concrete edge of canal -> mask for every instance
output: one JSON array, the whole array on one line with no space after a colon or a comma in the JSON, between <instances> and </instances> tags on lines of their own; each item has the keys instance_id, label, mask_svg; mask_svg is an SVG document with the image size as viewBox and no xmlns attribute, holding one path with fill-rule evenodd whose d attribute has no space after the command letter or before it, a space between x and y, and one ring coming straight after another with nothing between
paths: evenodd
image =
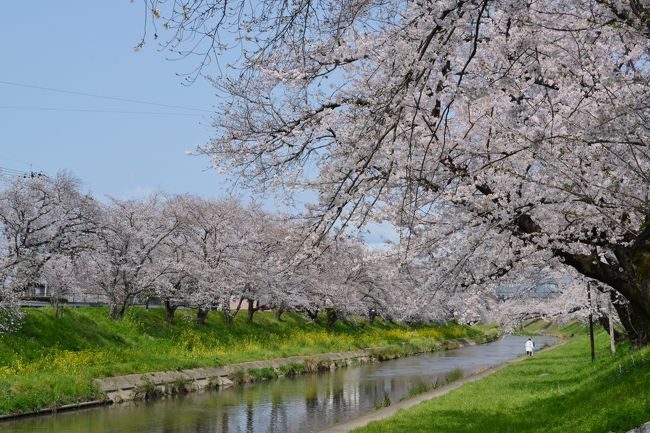
<instances>
[{"instance_id":1,"label":"concrete edge of canal","mask_svg":"<svg viewBox=\"0 0 650 433\"><path fill-rule=\"evenodd\" d=\"M142 392L152 391L155 397L162 397L179 393L179 386L183 387L180 393L229 388L239 382L248 382L261 380L254 373L266 371L265 373L273 371L275 377L284 376L282 366L302 366L299 373L310 373L329 370L398 358L401 354L381 354L381 348L368 348L342 352L331 352L308 355L302 355L266 360L252 361L221 366L125 375L93 380L110 401L116 403L147 398ZM476 344L473 340L462 338L441 341L437 350L447 350ZM262 380L273 378L262 376Z\"/></svg>"},{"instance_id":2,"label":"concrete edge of canal","mask_svg":"<svg viewBox=\"0 0 650 433\"><path fill-rule=\"evenodd\" d=\"M363 427L373 421L381 420L389 417L397 413L398 411L412 407L420 403L446 394L462 386L467 383L477 381L495 373L510 365L523 361L527 357L524 355L509 360L502 363L485 369L444 386L408 399L374 411L363 416L343 422L314 433L346 433L358 428ZM542 349L539 351L545 351L557 348L571 340L567 339Z\"/></svg>"}]
</instances>

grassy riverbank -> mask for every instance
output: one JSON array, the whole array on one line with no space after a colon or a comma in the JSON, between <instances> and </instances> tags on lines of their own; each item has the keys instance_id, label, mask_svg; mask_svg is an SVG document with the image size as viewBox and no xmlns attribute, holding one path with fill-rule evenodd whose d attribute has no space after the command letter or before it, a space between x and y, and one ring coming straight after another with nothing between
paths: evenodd
<instances>
[{"instance_id":1,"label":"grassy riverbank","mask_svg":"<svg viewBox=\"0 0 650 433\"><path fill-rule=\"evenodd\" d=\"M457 325L439 326L433 325L410 327L394 324L337 322L330 330L297 314L286 313L281 321L274 320L272 313L258 312L252 324L247 323L241 314L231 326L223 324L220 313L211 313L204 326L195 324L193 311L178 311L174 326L164 324L162 309L131 308L121 321L108 320L106 309L98 307L66 308L62 318L55 319L53 309L47 308L26 310L27 315L20 331L14 334L0 334L0 414L16 413L93 399L101 397L92 384L93 378L132 373L222 365L247 361L370 347L382 347L385 351L406 353L434 349L441 340L465 337L481 340L488 334L496 334L495 328L473 328Z\"/></svg>"},{"instance_id":2,"label":"grassy riverbank","mask_svg":"<svg viewBox=\"0 0 650 433\"><path fill-rule=\"evenodd\" d=\"M511 433L624 432L650 420L650 347L637 350L630 349L626 344L619 344L616 356L610 356L607 335L601 331L597 333L597 359L593 364L590 360L589 339L578 325L566 329L577 336L574 340L513 365L477 382L469 383L445 395L422 403L383 421L376 421L363 428L354 430L355 433Z\"/></svg>"}]
</instances>

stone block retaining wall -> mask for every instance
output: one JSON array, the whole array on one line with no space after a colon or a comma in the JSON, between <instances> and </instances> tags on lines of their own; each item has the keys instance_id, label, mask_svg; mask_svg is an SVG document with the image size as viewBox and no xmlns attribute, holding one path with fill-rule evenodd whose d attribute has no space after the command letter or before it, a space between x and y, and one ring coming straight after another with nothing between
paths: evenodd
<instances>
[{"instance_id":1,"label":"stone block retaining wall","mask_svg":"<svg viewBox=\"0 0 650 433\"><path fill-rule=\"evenodd\" d=\"M283 365L298 364L307 366L314 365L319 369L334 369L344 365L349 365L354 362L365 363L373 361L372 351L367 349L346 352L336 352L259 361L253 361L229 365L222 367L209 367L181 370L176 370L138 374L132 374L99 379L93 381L109 400L115 403L137 399L174 394L179 392L191 392L214 388L226 388L233 385L233 376L238 372L244 372L255 369L270 368L277 370ZM183 389L179 390L180 385Z\"/></svg>"},{"instance_id":2,"label":"stone block retaining wall","mask_svg":"<svg viewBox=\"0 0 650 433\"><path fill-rule=\"evenodd\" d=\"M384 355L376 353L382 349L362 349L348 352L334 352L290 357L268 360L246 362L219 367L206 367L200 368L125 375L93 380L102 392L106 394L108 402L118 403L131 400L152 398L186 392L192 392L218 388L227 388L234 384L233 379L241 381L255 380L251 376L246 375L246 371L271 368L280 376L279 370L283 365L299 364L305 367L305 372L333 369L354 364L360 364L396 358L400 356L399 354ZM465 339L452 340L439 342L442 350L475 344L472 340Z\"/></svg>"}]
</instances>

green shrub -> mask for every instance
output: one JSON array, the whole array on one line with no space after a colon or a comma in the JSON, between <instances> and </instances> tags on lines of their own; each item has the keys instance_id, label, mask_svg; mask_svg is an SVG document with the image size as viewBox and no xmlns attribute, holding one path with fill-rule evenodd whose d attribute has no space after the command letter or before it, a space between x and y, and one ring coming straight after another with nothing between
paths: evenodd
<instances>
[{"instance_id":1,"label":"green shrub","mask_svg":"<svg viewBox=\"0 0 650 433\"><path fill-rule=\"evenodd\" d=\"M212 376L208 378L208 382L207 389L213 389L211 390L218 389L221 385L221 377L219 376Z\"/></svg>"},{"instance_id":2,"label":"green shrub","mask_svg":"<svg viewBox=\"0 0 650 433\"><path fill-rule=\"evenodd\" d=\"M162 390L157 387L150 377L142 375L141 378L141 382L134 389L133 393L134 399L139 400L150 400L160 398L163 394Z\"/></svg>"},{"instance_id":3,"label":"green shrub","mask_svg":"<svg viewBox=\"0 0 650 433\"><path fill-rule=\"evenodd\" d=\"M335 360L334 363L337 369L338 368L343 368L348 366L348 360L344 359L338 359L340 360Z\"/></svg>"},{"instance_id":4,"label":"green shrub","mask_svg":"<svg viewBox=\"0 0 650 433\"><path fill-rule=\"evenodd\" d=\"M240 369L237 369L230 374L229 377L234 383L239 384L246 382L246 380L247 376L245 371Z\"/></svg>"},{"instance_id":5,"label":"green shrub","mask_svg":"<svg viewBox=\"0 0 650 433\"><path fill-rule=\"evenodd\" d=\"M391 401L387 393L385 393L384 396L384 398L377 403L375 404L374 409L376 410L382 408L387 407L391 405Z\"/></svg>"},{"instance_id":6,"label":"green shrub","mask_svg":"<svg viewBox=\"0 0 650 433\"><path fill-rule=\"evenodd\" d=\"M168 384L167 389L168 394L172 395L176 395L188 393L191 389L191 385L192 381L189 379L180 377L175 379L172 383Z\"/></svg>"},{"instance_id":7,"label":"green shrub","mask_svg":"<svg viewBox=\"0 0 650 433\"><path fill-rule=\"evenodd\" d=\"M326 371L330 369L330 365L329 361L323 360L319 360L315 358L307 358L304 362L305 371L315 373L313 372Z\"/></svg>"},{"instance_id":8,"label":"green shrub","mask_svg":"<svg viewBox=\"0 0 650 433\"><path fill-rule=\"evenodd\" d=\"M400 342L400 343L372 350L371 353L373 357L379 361L383 361L390 360L423 352L432 350L435 346L435 344L428 345L424 344L420 347L414 344L407 342Z\"/></svg>"},{"instance_id":9,"label":"green shrub","mask_svg":"<svg viewBox=\"0 0 650 433\"><path fill-rule=\"evenodd\" d=\"M449 373L446 378L446 382L449 383L456 381L460 379L464 376L463 370L459 368L456 368Z\"/></svg>"},{"instance_id":10,"label":"green shrub","mask_svg":"<svg viewBox=\"0 0 650 433\"><path fill-rule=\"evenodd\" d=\"M304 374L307 370L304 364L298 363L291 363L287 364L283 364L278 368L278 372L283 376L292 377Z\"/></svg>"},{"instance_id":11,"label":"green shrub","mask_svg":"<svg viewBox=\"0 0 650 433\"><path fill-rule=\"evenodd\" d=\"M247 370L247 374L251 379L252 381L269 380L267 379L277 378L278 374L273 367L264 367L262 368L255 368Z\"/></svg>"}]
</instances>

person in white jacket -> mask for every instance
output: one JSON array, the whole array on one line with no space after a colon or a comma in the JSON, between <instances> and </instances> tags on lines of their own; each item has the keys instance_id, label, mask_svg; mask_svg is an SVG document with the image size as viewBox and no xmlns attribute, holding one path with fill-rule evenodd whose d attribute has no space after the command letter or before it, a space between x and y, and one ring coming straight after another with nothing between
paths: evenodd
<instances>
[{"instance_id":1,"label":"person in white jacket","mask_svg":"<svg viewBox=\"0 0 650 433\"><path fill-rule=\"evenodd\" d=\"M527 356L532 356L534 352L535 346L535 345L531 338L530 338L526 341L525 345L525 349Z\"/></svg>"}]
</instances>

